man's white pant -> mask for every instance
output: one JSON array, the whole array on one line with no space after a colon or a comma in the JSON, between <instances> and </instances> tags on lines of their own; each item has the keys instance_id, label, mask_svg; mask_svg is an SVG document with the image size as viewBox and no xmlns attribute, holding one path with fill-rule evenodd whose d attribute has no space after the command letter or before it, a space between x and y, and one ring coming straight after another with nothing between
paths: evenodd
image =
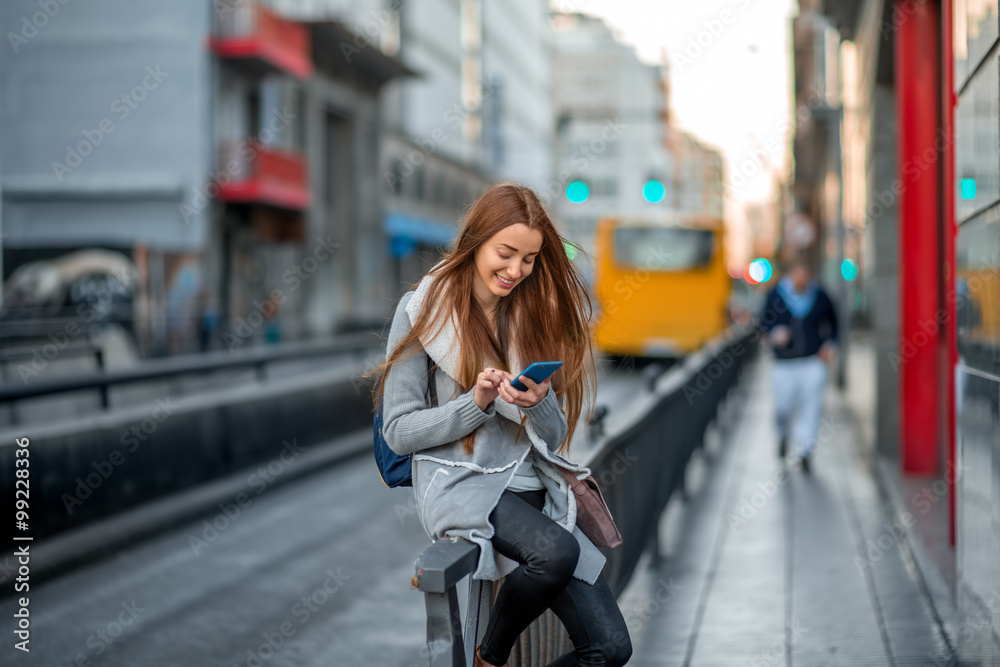
<instances>
[{"instance_id":1,"label":"man's white pant","mask_svg":"<svg viewBox=\"0 0 1000 667\"><path fill-rule=\"evenodd\" d=\"M800 457L808 455L815 448L822 410L823 396L827 375L827 365L817 356L786 359L774 359L772 363L772 377L776 433L778 438L788 438L793 451Z\"/></svg>"}]
</instances>

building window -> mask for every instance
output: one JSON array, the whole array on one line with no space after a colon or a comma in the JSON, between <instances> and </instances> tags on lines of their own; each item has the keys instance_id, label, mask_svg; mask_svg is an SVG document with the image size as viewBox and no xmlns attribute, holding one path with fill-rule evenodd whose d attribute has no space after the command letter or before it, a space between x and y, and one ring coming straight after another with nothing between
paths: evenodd
<instances>
[{"instance_id":1,"label":"building window","mask_svg":"<svg viewBox=\"0 0 1000 667\"><path fill-rule=\"evenodd\" d=\"M618 192L618 183L616 179L608 177L596 178L590 180L590 191L593 196L601 196L610 197L617 196Z\"/></svg>"},{"instance_id":2,"label":"building window","mask_svg":"<svg viewBox=\"0 0 1000 667\"><path fill-rule=\"evenodd\" d=\"M397 157L393 159L391 166L388 173L387 184L387 188L390 193L394 195L400 195L403 189L403 185L405 181L405 177L403 173L404 169L404 163L402 159Z\"/></svg>"},{"instance_id":3,"label":"building window","mask_svg":"<svg viewBox=\"0 0 1000 667\"><path fill-rule=\"evenodd\" d=\"M436 205L444 206L445 202L445 189L446 185L444 173L442 172L437 172L433 178L432 202Z\"/></svg>"},{"instance_id":4,"label":"building window","mask_svg":"<svg viewBox=\"0 0 1000 667\"><path fill-rule=\"evenodd\" d=\"M259 96L250 102L256 109L250 120L252 131L266 145L281 149L299 151L303 150L305 145L304 93L300 86L287 76L267 76L261 82L259 88Z\"/></svg>"},{"instance_id":5,"label":"building window","mask_svg":"<svg viewBox=\"0 0 1000 667\"><path fill-rule=\"evenodd\" d=\"M415 167L412 177L414 184L414 198L419 201L423 201L426 197L425 186L425 168L421 165Z\"/></svg>"},{"instance_id":6,"label":"building window","mask_svg":"<svg viewBox=\"0 0 1000 667\"><path fill-rule=\"evenodd\" d=\"M306 145L305 100L305 92L300 86L293 84L291 97L290 112L295 115L291 122L291 135L290 139L292 148L298 151L303 151Z\"/></svg>"}]
</instances>

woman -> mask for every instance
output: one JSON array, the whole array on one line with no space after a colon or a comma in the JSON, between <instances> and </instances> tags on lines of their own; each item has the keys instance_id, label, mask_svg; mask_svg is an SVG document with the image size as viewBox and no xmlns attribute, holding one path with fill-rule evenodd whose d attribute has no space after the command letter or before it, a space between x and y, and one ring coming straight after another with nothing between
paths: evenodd
<instances>
[{"instance_id":1,"label":"woman","mask_svg":"<svg viewBox=\"0 0 1000 667\"><path fill-rule=\"evenodd\" d=\"M632 651L625 621L601 572L606 559L576 526L576 504L560 467L582 474L590 472L559 455L567 450L580 415L585 388L596 385L590 340L591 304L579 272L567 257L562 240L534 191L507 183L489 187L472 206L453 248L397 305L388 341L386 362L368 374L384 370L374 390L375 400L383 399L384 439L400 455L412 454L413 486L420 520L431 538L467 538L481 547L475 579L494 580L508 576L495 600L481 646L476 649L475 666L504 665L520 633L547 608L551 608L566 627L575 649L549 665L625 665ZM522 377L527 389L519 392L510 383L531 362L563 360L563 367L541 384ZM427 356L437 363L435 379L440 405L426 408Z\"/></svg>"}]
</instances>

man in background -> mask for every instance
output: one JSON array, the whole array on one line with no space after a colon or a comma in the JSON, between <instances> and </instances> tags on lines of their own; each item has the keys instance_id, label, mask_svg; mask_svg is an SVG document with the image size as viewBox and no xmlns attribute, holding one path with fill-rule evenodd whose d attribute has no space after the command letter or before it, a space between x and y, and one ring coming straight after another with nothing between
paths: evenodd
<instances>
[{"instance_id":1,"label":"man in background","mask_svg":"<svg viewBox=\"0 0 1000 667\"><path fill-rule=\"evenodd\" d=\"M759 322L773 351L772 376L776 429L779 442L778 453L781 458L786 456L790 437L804 472L809 472L809 458L815 446L822 409L823 394L827 376L827 363L835 355L838 324L833 303L827 294L812 277L809 265L802 258L792 262L776 287L767 294Z\"/></svg>"}]
</instances>

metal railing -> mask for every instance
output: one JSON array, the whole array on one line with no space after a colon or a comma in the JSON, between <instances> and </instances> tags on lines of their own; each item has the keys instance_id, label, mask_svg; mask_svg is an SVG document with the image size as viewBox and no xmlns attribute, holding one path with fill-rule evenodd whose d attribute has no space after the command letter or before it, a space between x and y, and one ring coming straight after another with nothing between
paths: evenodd
<instances>
[{"instance_id":1,"label":"metal railing","mask_svg":"<svg viewBox=\"0 0 1000 667\"><path fill-rule=\"evenodd\" d=\"M100 346L89 343L69 345L59 351L59 356L64 358L71 357L89 356L94 358L95 367L99 372L104 370L104 355L103 350ZM0 349L0 364L4 364L35 359L40 353L34 349Z\"/></svg>"},{"instance_id":2,"label":"metal railing","mask_svg":"<svg viewBox=\"0 0 1000 667\"><path fill-rule=\"evenodd\" d=\"M272 363L322 357L343 353L377 349L383 344L375 334L360 333L341 336L332 339L286 344L279 346L254 348L235 354L224 351L201 354L184 355L147 361L135 367L104 372L93 372L32 382L28 385L0 384L0 404L38 397L85 390L96 390L100 392L102 408L110 408L108 392L110 387L190 375L198 375L223 370L254 368L259 381L266 379L266 366Z\"/></svg>"},{"instance_id":3,"label":"metal railing","mask_svg":"<svg viewBox=\"0 0 1000 667\"><path fill-rule=\"evenodd\" d=\"M758 348L753 330L735 327L651 383L650 393L635 400L646 402L633 420L605 436L581 463L591 469L625 541L613 550L601 549L607 558L603 573L616 597L626 587L645 549L658 550L658 525L660 516L674 492L684 493L684 473L694 450L703 445L705 433L730 390L737 384L740 369L755 356ZM475 646L481 642L494 596L504 581L482 581L470 578L467 612L463 631L456 584L475 570L479 546L464 540L438 540L426 549L417 560L412 586L424 592L427 615L427 645L431 667L465 667L471 665ZM521 635L508 660L510 667L533 667L544 665L572 649L567 633L554 613L548 609Z\"/></svg>"}]
</instances>

